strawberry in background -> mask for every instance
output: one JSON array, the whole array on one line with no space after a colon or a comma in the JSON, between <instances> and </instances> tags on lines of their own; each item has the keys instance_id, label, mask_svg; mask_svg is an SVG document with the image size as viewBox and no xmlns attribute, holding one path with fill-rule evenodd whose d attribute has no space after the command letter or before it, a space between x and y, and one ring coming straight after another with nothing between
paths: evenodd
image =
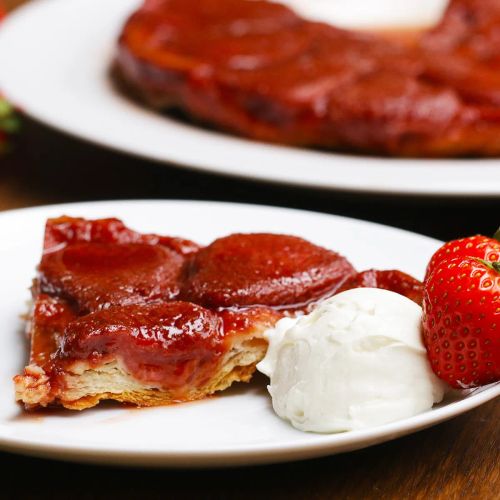
<instances>
[{"instance_id":1,"label":"strawberry in background","mask_svg":"<svg viewBox=\"0 0 500 500\"><path fill-rule=\"evenodd\" d=\"M6 151L9 145L8 143L9 137L19 129L19 121L12 106L4 99L2 97L0 92L0 154ZM0 0L0 30L1 28L1 20L6 16L6 10L2 0Z\"/></svg>"},{"instance_id":2,"label":"strawberry in background","mask_svg":"<svg viewBox=\"0 0 500 500\"><path fill-rule=\"evenodd\" d=\"M13 110L12 106L0 96L0 153L3 153L8 150L9 146L9 137L13 134L18 131L19 127L19 121Z\"/></svg>"}]
</instances>

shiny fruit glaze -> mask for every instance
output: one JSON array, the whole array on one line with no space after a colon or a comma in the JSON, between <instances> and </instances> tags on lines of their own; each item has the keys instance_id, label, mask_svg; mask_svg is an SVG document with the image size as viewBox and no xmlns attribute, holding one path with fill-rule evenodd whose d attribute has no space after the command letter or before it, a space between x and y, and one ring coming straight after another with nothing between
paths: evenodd
<instances>
[{"instance_id":1,"label":"shiny fruit glaze","mask_svg":"<svg viewBox=\"0 0 500 500\"><path fill-rule=\"evenodd\" d=\"M260 234L234 234L217 240L194 255L186 267L186 278L181 294L184 299L202 304L207 307L224 307L258 305L265 305L285 309L289 306L297 306L309 303L322 297L326 294L332 295L355 270L345 258L332 251L324 249L297 237L262 233Z\"/></svg>"},{"instance_id":2,"label":"shiny fruit glaze","mask_svg":"<svg viewBox=\"0 0 500 500\"><path fill-rule=\"evenodd\" d=\"M31 362L43 367L48 365L51 360L51 355L57 351L67 325L78 317L72 307L64 300L57 297L52 297L45 294L39 294L36 299L33 308L31 320L29 327L29 333L31 336Z\"/></svg>"},{"instance_id":3,"label":"shiny fruit glaze","mask_svg":"<svg viewBox=\"0 0 500 500\"><path fill-rule=\"evenodd\" d=\"M440 24L432 30L423 32L410 44L359 31L346 30L302 18L280 3L252 0L145 0L126 22L117 43L114 72L121 87L153 108L161 110L177 109L199 122L258 140L285 144L401 156L498 156L500 149L500 59L498 55L500 11L498 0L452 0Z\"/></svg>"},{"instance_id":4,"label":"shiny fruit glaze","mask_svg":"<svg viewBox=\"0 0 500 500\"><path fill-rule=\"evenodd\" d=\"M44 242L44 253L55 251L76 243L109 243L120 244L141 243L155 245L159 244L182 255L186 255L197 251L200 247L195 243L187 239L151 234L142 234L127 228L121 220L114 218L91 220L62 216L63 217L48 219L46 224Z\"/></svg>"},{"instance_id":5,"label":"shiny fruit glaze","mask_svg":"<svg viewBox=\"0 0 500 500\"><path fill-rule=\"evenodd\" d=\"M143 304L157 300L172 300L178 295L180 286L180 276L184 260L182 256L160 245L137 244L89 243L76 243L55 251L45 253L39 267L39 285L41 292L65 298L76 306L80 314L115 305Z\"/></svg>"},{"instance_id":6,"label":"shiny fruit glaze","mask_svg":"<svg viewBox=\"0 0 500 500\"><path fill-rule=\"evenodd\" d=\"M379 288L384 289L398 293L408 298L421 305L423 297L423 284L411 276L398 270L373 270L373 269L358 273L348 279L339 291L339 293L343 291L355 288Z\"/></svg>"},{"instance_id":7,"label":"shiny fruit glaze","mask_svg":"<svg viewBox=\"0 0 500 500\"><path fill-rule=\"evenodd\" d=\"M358 274L344 257L297 237L274 234L234 234L217 240L205 248L187 240L150 234L141 234L127 228L117 219L90 220L62 217L47 222L43 255L33 289L34 305L30 330L32 337L31 362L43 368L50 378L51 390L55 398L66 390L65 375L82 366L97 368L108 363L117 363L137 381L170 392L174 400L192 399L197 390L211 383L225 355L237 345L264 351L266 341L261 334L273 326L284 314L295 315L312 306L319 300L354 286L377 286L390 289L410 296L419 290L417 281L397 271L370 271Z\"/></svg>"},{"instance_id":8,"label":"shiny fruit glaze","mask_svg":"<svg viewBox=\"0 0 500 500\"><path fill-rule=\"evenodd\" d=\"M195 388L203 386L217 369L223 355L228 348L221 320L215 313L196 305L185 302L170 302L157 304L124 306L98 311L82 317L67 325L58 356L62 366L67 359L71 364L74 360L88 361L91 365L98 366L110 359L118 359L125 365L127 372L131 374L138 380L161 387L174 393L181 399L186 387Z\"/></svg>"}]
</instances>

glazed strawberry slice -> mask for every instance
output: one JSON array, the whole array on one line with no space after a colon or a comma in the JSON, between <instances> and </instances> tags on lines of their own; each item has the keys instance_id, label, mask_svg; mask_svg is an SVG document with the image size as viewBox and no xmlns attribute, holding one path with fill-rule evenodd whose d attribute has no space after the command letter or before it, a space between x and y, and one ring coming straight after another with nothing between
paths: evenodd
<instances>
[{"instance_id":1,"label":"glazed strawberry slice","mask_svg":"<svg viewBox=\"0 0 500 500\"><path fill-rule=\"evenodd\" d=\"M201 304L207 307L223 307L261 305L272 306L283 309L289 309L309 304L325 296L333 295L342 284L356 272L345 258L334 252L318 246L300 238L284 235L259 233L261 234L235 234L216 240L210 245L196 253L187 267L186 280L181 295L182 299Z\"/></svg>"},{"instance_id":2,"label":"glazed strawberry slice","mask_svg":"<svg viewBox=\"0 0 500 500\"><path fill-rule=\"evenodd\" d=\"M425 284L423 307L423 337L432 367L437 376L456 388L469 388L494 382L500 379L500 263L496 261L488 261L474 257L457 257L450 259L443 259L436 264Z\"/></svg>"},{"instance_id":3,"label":"glazed strawberry slice","mask_svg":"<svg viewBox=\"0 0 500 500\"><path fill-rule=\"evenodd\" d=\"M200 248L198 244L182 238L139 233L125 226L121 220L114 218L91 220L65 216L48 220L45 228L44 247L44 253L55 251L72 244L88 242L88 243L123 244L139 243L164 246L180 254L185 255L196 252Z\"/></svg>"},{"instance_id":4,"label":"glazed strawberry slice","mask_svg":"<svg viewBox=\"0 0 500 500\"><path fill-rule=\"evenodd\" d=\"M408 298L421 305L423 296L423 284L418 280L407 274L397 270L373 270L373 269L358 273L347 280L343 286L338 291L338 293L355 288L380 288L398 293Z\"/></svg>"},{"instance_id":5,"label":"glazed strawberry slice","mask_svg":"<svg viewBox=\"0 0 500 500\"><path fill-rule=\"evenodd\" d=\"M446 243L434 254L429 263L426 272L426 280L435 268L441 261L458 257L474 257L494 262L500 261L500 228L493 238L479 235L454 240Z\"/></svg>"},{"instance_id":6,"label":"glazed strawberry slice","mask_svg":"<svg viewBox=\"0 0 500 500\"><path fill-rule=\"evenodd\" d=\"M46 225L43 256L39 268L39 273L35 292L41 292L53 296L58 296L69 301L80 315L114 305L140 304L158 300L172 300L178 295L180 288L181 272L186 256L196 252L200 247L194 242L180 238L139 233L126 227L121 220L115 218L92 220L64 216L54 219L49 219Z\"/></svg>"},{"instance_id":7,"label":"glazed strawberry slice","mask_svg":"<svg viewBox=\"0 0 500 500\"><path fill-rule=\"evenodd\" d=\"M41 293L64 298L76 307L77 311L81 314L116 305L143 304L159 300L172 300L178 295L180 288L180 279L184 258L177 253L163 246L138 243L121 244L105 243L75 243L56 251L45 253L39 266L38 288Z\"/></svg>"},{"instance_id":8,"label":"glazed strawberry slice","mask_svg":"<svg viewBox=\"0 0 500 500\"><path fill-rule=\"evenodd\" d=\"M80 360L99 366L111 359L118 358L137 379L149 383L161 384L173 391L191 386L201 386L221 360L221 356L228 350L225 339L221 321L215 313L194 304L183 302L170 302L137 306L113 307L84 316L68 324L60 348L53 361L63 365L66 359L70 364Z\"/></svg>"}]
</instances>

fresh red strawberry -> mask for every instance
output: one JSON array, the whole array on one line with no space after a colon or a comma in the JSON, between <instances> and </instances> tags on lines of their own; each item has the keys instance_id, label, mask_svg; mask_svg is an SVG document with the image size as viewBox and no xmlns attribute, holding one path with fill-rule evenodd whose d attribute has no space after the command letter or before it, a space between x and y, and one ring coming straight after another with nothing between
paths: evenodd
<instances>
[{"instance_id":1,"label":"fresh red strawberry","mask_svg":"<svg viewBox=\"0 0 500 500\"><path fill-rule=\"evenodd\" d=\"M422 304L423 284L411 276L398 270L372 270L374 269L356 273L344 283L337 293L355 288L367 288L365 287L386 289L405 296L420 305Z\"/></svg>"},{"instance_id":2,"label":"fresh red strawberry","mask_svg":"<svg viewBox=\"0 0 500 500\"><path fill-rule=\"evenodd\" d=\"M444 244L432 257L427 267L426 275L425 279L427 279L438 264L445 259L451 259L457 257L475 257L489 261L497 262L500 261L500 228L493 238L479 235L454 240Z\"/></svg>"},{"instance_id":3,"label":"fresh red strawberry","mask_svg":"<svg viewBox=\"0 0 500 500\"><path fill-rule=\"evenodd\" d=\"M474 387L500 380L500 263L496 261L488 261L473 257L460 257L439 261L424 285L423 318L423 333L424 341L432 367L437 376L456 388Z\"/></svg>"}]
</instances>

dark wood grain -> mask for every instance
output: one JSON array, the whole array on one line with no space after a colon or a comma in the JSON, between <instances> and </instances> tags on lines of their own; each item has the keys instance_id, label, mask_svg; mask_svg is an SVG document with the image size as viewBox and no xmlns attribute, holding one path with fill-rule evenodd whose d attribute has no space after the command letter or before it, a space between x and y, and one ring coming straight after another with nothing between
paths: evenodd
<instances>
[{"instance_id":1,"label":"dark wood grain","mask_svg":"<svg viewBox=\"0 0 500 500\"><path fill-rule=\"evenodd\" d=\"M298 463L226 470L180 471L125 469L61 463L0 453L0 498L62 498L89 499L96 498L255 499L259 498L294 499L496 499L500 490L500 444L499 433L500 401L493 401L469 413L435 427L389 443L352 453ZM300 189L238 180L157 165L92 146L57 133L26 119L12 155L0 159L0 210L52 203L86 200L138 198L176 198L239 201L301 208L368 219L444 239L477 232L492 233L500 222L500 199L476 200L461 198L446 200L435 198L424 200L408 197L375 197ZM18 4L21 0L8 0L6 4Z\"/></svg>"}]
</instances>

